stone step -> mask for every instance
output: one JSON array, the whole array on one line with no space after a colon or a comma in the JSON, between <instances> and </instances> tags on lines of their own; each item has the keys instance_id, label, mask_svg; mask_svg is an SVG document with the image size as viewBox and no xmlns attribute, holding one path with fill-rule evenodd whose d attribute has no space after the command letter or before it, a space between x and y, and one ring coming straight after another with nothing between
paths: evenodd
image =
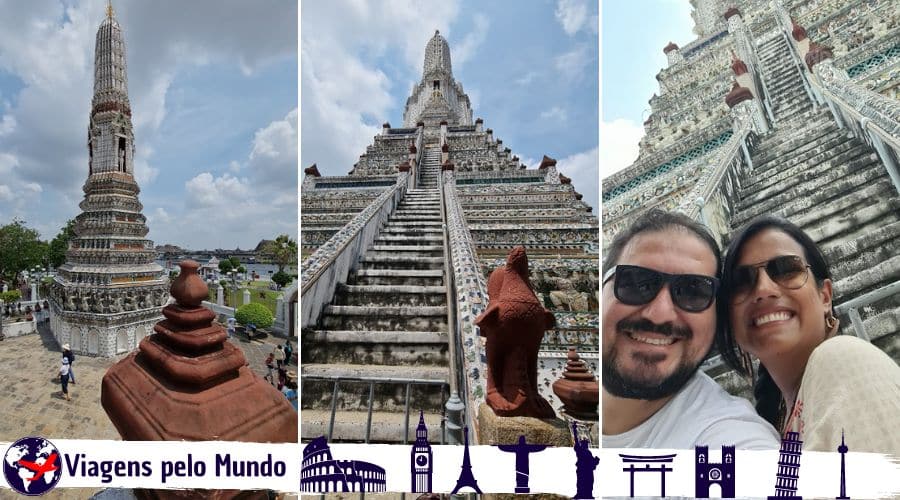
<instances>
[{"instance_id":1,"label":"stone step","mask_svg":"<svg viewBox=\"0 0 900 500\"><path fill-rule=\"evenodd\" d=\"M441 244L443 240L442 235L438 234L421 234L423 235L409 236L381 235L376 237L375 244L386 244L397 243L409 245L430 245Z\"/></svg>"},{"instance_id":2,"label":"stone step","mask_svg":"<svg viewBox=\"0 0 900 500\"><path fill-rule=\"evenodd\" d=\"M748 186L770 177L770 169L780 171L806 161L816 154L827 153L831 148L835 148L847 142L852 142L852 137L848 132L840 130L834 130L822 133L810 132L811 140L804 143L798 138L795 146L788 149L781 147L766 147L765 151L777 151L778 153L769 156L767 160L763 161L759 158L754 158L754 166L753 175Z\"/></svg>"},{"instance_id":3,"label":"stone step","mask_svg":"<svg viewBox=\"0 0 900 500\"><path fill-rule=\"evenodd\" d=\"M339 284L333 304L338 305L371 306L392 306L396 305L411 306L441 306L446 305L446 288L441 286L389 285L353 285Z\"/></svg>"},{"instance_id":4,"label":"stone step","mask_svg":"<svg viewBox=\"0 0 900 500\"><path fill-rule=\"evenodd\" d=\"M745 194L742 190L741 208L746 208L777 195L811 180L821 174L826 174L830 171L840 170L847 174L853 173L857 169L872 162L877 161L877 156L864 146L859 146L840 153L834 157L824 158L818 164L803 163L796 165L792 168L778 173L773 169L768 169L769 176L777 178L780 182L764 185L758 181Z\"/></svg>"},{"instance_id":5,"label":"stone step","mask_svg":"<svg viewBox=\"0 0 900 500\"><path fill-rule=\"evenodd\" d=\"M372 412L371 420L370 443L411 443L415 442L419 413L412 408L407 419L403 412ZM355 412L343 411L335 418L331 442L364 442L366 437L366 424L368 420L368 413L364 411ZM308 440L327 435L330 419L330 410L303 409L301 416L301 440ZM424 419L429 432L428 437L429 442L444 444L449 440L443 436L443 416L439 413L424 413ZM405 429L407 434L406 442L402 438Z\"/></svg>"},{"instance_id":6,"label":"stone step","mask_svg":"<svg viewBox=\"0 0 900 500\"><path fill-rule=\"evenodd\" d=\"M895 308L891 308L872 314L867 314L862 318L866 333L873 344L878 347L895 360L900 359L900 312ZM842 329L842 333L849 334L853 334L854 330L851 321L848 317L841 317Z\"/></svg>"},{"instance_id":7,"label":"stone step","mask_svg":"<svg viewBox=\"0 0 900 500\"><path fill-rule=\"evenodd\" d=\"M425 270L409 270L405 269L401 270L389 269L361 269L351 273L347 283L354 285L407 285L430 286L438 286L443 284L443 269Z\"/></svg>"},{"instance_id":8,"label":"stone step","mask_svg":"<svg viewBox=\"0 0 900 500\"><path fill-rule=\"evenodd\" d=\"M372 255L367 253L360 260L361 267L364 269L443 269L444 257L426 257L406 255Z\"/></svg>"},{"instance_id":9,"label":"stone step","mask_svg":"<svg viewBox=\"0 0 900 500\"><path fill-rule=\"evenodd\" d=\"M851 191L856 187L879 177L882 166L867 154L849 164L838 167L817 176L811 176L807 174L798 174L788 182L784 182L776 195L773 191L777 188L770 188L772 196L762 196L757 193L752 200L742 200L739 204L739 208L732 224L735 227L759 215L773 212L780 210L788 217L794 214L804 197L817 196L824 201Z\"/></svg>"},{"instance_id":10,"label":"stone step","mask_svg":"<svg viewBox=\"0 0 900 500\"><path fill-rule=\"evenodd\" d=\"M448 338L445 332L374 331L334 330L315 330L307 339L312 346L304 346L304 356L308 363L328 363L401 366L449 366Z\"/></svg>"},{"instance_id":11,"label":"stone step","mask_svg":"<svg viewBox=\"0 0 900 500\"><path fill-rule=\"evenodd\" d=\"M406 407L406 387L409 382L409 407L411 413L418 410L440 412L446 397L441 390L449 379L449 368L445 366L426 366L406 365L394 366L369 364L365 365L337 363L322 364L316 363L301 363L301 395L302 415L308 409L330 410L334 392L334 381L339 379L336 409L340 411L366 411L369 406L370 381L374 381L372 405L372 410L403 414ZM343 420L339 414L335 420Z\"/></svg>"},{"instance_id":12,"label":"stone step","mask_svg":"<svg viewBox=\"0 0 900 500\"><path fill-rule=\"evenodd\" d=\"M392 253L413 252L443 252L443 245L376 245L369 247L369 252L388 252Z\"/></svg>"},{"instance_id":13,"label":"stone step","mask_svg":"<svg viewBox=\"0 0 900 500\"><path fill-rule=\"evenodd\" d=\"M381 229L380 235L400 235L413 236L419 234L442 234L443 232L442 228L438 227L429 227L393 226L387 225Z\"/></svg>"},{"instance_id":14,"label":"stone step","mask_svg":"<svg viewBox=\"0 0 900 500\"><path fill-rule=\"evenodd\" d=\"M806 232L821 246L828 244L838 244L853 240L881 227L896 222L900 219L900 200L892 199L877 203L846 213L830 217L828 221L820 224Z\"/></svg>"},{"instance_id":15,"label":"stone step","mask_svg":"<svg viewBox=\"0 0 900 500\"><path fill-rule=\"evenodd\" d=\"M894 255L900 254L900 221L883 225L872 231L868 232L864 235L849 241L823 246L822 250L831 266L832 272L835 276L842 277L850 276L870 267L872 262L883 261Z\"/></svg>"},{"instance_id":16,"label":"stone step","mask_svg":"<svg viewBox=\"0 0 900 500\"><path fill-rule=\"evenodd\" d=\"M840 300L836 303L843 302L864 294L896 281L900 280L900 255L894 255L886 260L876 263L868 268L841 279L834 281L835 296ZM900 299L895 297L891 300L896 300Z\"/></svg>"},{"instance_id":17,"label":"stone step","mask_svg":"<svg viewBox=\"0 0 900 500\"><path fill-rule=\"evenodd\" d=\"M867 146L854 139L848 139L836 145L829 146L825 145L819 146L814 149L809 149L781 164L765 170L759 173L754 172L752 184L742 190L742 197L746 197L762 190L777 185L795 175L806 172L820 171L850 162L854 159L872 152Z\"/></svg>"},{"instance_id":18,"label":"stone step","mask_svg":"<svg viewBox=\"0 0 900 500\"><path fill-rule=\"evenodd\" d=\"M754 156L754 165L761 165L771 160L779 158L795 149L824 138L826 140L831 136L846 135L846 131L840 130L834 122L823 116L816 119L808 120L804 123L794 123L790 121L780 126L775 132L765 136L757 147Z\"/></svg>"},{"instance_id":19,"label":"stone step","mask_svg":"<svg viewBox=\"0 0 900 500\"><path fill-rule=\"evenodd\" d=\"M427 221L432 222L437 221L441 221L440 213L435 214L431 214L414 211L405 210L401 212L396 210L391 216L389 220L396 221Z\"/></svg>"},{"instance_id":20,"label":"stone step","mask_svg":"<svg viewBox=\"0 0 900 500\"><path fill-rule=\"evenodd\" d=\"M390 219L386 227L434 227L441 228L441 221L410 221L396 222Z\"/></svg>"},{"instance_id":21,"label":"stone step","mask_svg":"<svg viewBox=\"0 0 900 500\"><path fill-rule=\"evenodd\" d=\"M446 322L447 306L365 306L327 305L324 310L321 324L324 329L334 330L419 331L441 331L446 330Z\"/></svg>"},{"instance_id":22,"label":"stone step","mask_svg":"<svg viewBox=\"0 0 900 500\"><path fill-rule=\"evenodd\" d=\"M878 167L876 166L872 172L871 176L855 176L849 179L840 179L828 189L820 189L807 196L799 197L780 207L776 206L772 207L769 214L793 220L799 217L813 216L812 220L806 223L811 224L818 220L818 214L823 213L823 207L831 207L839 201L845 199L844 193L858 193L848 198L865 199L868 188L891 184L885 175L878 177ZM756 216L755 212L751 214L740 212L733 218L733 228Z\"/></svg>"}]
</instances>

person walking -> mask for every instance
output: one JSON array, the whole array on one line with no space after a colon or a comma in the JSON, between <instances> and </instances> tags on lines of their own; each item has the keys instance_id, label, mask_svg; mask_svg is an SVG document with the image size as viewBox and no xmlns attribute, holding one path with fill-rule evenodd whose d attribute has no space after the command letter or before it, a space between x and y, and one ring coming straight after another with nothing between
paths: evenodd
<instances>
[{"instance_id":1,"label":"person walking","mask_svg":"<svg viewBox=\"0 0 900 500\"><path fill-rule=\"evenodd\" d=\"M68 370L68 377L69 381L74 385L76 383L73 370L73 365L75 358L74 352L73 354L68 343L62 345L63 350L62 354L64 359L67 359L69 367Z\"/></svg>"},{"instance_id":2,"label":"person walking","mask_svg":"<svg viewBox=\"0 0 900 500\"><path fill-rule=\"evenodd\" d=\"M70 366L69 359L63 356L61 366L59 370L59 377L61 385L62 393L64 397L69 402L71 399L68 392L68 387L70 370Z\"/></svg>"},{"instance_id":3,"label":"person walking","mask_svg":"<svg viewBox=\"0 0 900 500\"><path fill-rule=\"evenodd\" d=\"M265 360L265 364L267 368L267 374L264 378L272 385L276 385L275 378L275 360L274 353L270 352Z\"/></svg>"},{"instance_id":4,"label":"person walking","mask_svg":"<svg viewBox=\"0 0 900 500\"><path fill-rule=\"evenodd\" d=\"M282 368L284 364L285 360L285 352L280 344L275 346L274 353L274 360L275 358L277 368Z\"/></svg>"},{"instance_id":5,"label":"person walking","mask_svg":"<svg viewBox=\"0 0 900 500\"><path fill-rule=\"evenodd\" d=\"M285 365L290 365L292 360L293 348L291 344L290 339L286 339L284 344L285 360Z\"/></svg>"}]
</instances>

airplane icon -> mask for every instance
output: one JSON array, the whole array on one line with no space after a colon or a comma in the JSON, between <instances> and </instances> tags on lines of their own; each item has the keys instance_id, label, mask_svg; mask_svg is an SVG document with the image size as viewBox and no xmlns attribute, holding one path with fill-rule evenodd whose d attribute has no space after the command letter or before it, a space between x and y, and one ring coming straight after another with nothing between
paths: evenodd
<instances>
[{"instance_id":1,"label":"airplane icon","mask_svg":"<svg viewBox=\"0 0 900 500\"><path fill-rule=\"evenodd\" d=\"M29 469L35 473L35 475L27 480L33 482L42 477L46 473L58 470L58 468L53 465L57 458L57 453L52 453L45 461L43 464L39 464L21 459L17 462L21 465Z\"/></svg>"}]
</instances>

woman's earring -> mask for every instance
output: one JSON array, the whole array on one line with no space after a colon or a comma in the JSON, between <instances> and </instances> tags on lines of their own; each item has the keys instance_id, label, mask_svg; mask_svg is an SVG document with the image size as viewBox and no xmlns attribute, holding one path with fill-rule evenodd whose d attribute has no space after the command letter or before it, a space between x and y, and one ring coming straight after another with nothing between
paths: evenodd
<instances>
[{"instance_id":1,"label":"woman's earring","mask_svg":"<svg viewBox=\"0 0 900 500\"><path fill-rule=\"evenodd\" d=\"M828 333L828 337L830 337L837 333L838 328L839 324L839 320L834 316L832 312L829 311L825 318L825 322Z\"/></svg>"}]
</instances>

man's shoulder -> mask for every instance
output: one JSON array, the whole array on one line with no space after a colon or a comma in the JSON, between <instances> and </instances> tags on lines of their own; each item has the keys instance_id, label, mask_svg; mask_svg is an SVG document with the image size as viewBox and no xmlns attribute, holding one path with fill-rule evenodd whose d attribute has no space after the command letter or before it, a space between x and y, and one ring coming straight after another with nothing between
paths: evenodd
<instances>
[{"instance_id":1,"label":"man's shoulder","mask_svg":"<svg viewBox=\"0 0 900 500\"><path fill-rule=\"evenodd\" d=\"M699 371L678 397L681 399L679 406L671 409L678 412L686 427L691 426L696 434L695 445L735 445L738 449L775 448L779 446L778 434L772 426L758 415L748 400L730 394L705 373Z\"/></svg>"}]
</instances>

